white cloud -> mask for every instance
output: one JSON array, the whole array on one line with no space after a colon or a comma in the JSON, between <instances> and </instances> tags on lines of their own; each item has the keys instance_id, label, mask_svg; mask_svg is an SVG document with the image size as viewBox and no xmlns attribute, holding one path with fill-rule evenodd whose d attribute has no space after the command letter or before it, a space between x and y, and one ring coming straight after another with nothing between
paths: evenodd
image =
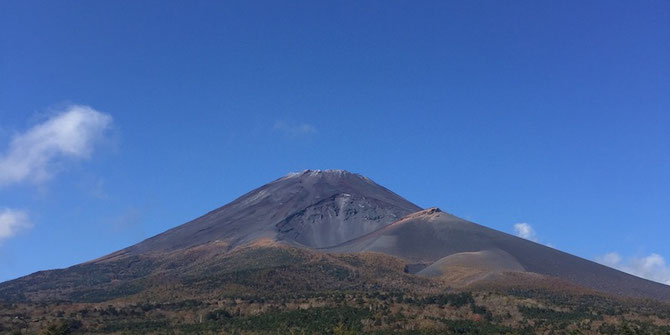
<instances>
[{"instance_id":1,"label":"white cloud","mask_svg":"<svg viewBox=\"0 0 670 335\"><path fill-rule=\"evenodd\" d=\"M313 125L306 123L288 123L284 121L277 121L274 125L273 129L281 132L288 136L296 137L296 136L316 134L317 130Z\"/></svg>"},{"instance_id":2,"label":"white cloud","mask_svg":"<svg viewBox=\"0 0 670 335\"><path fill-rule=\"evenodd\" d=\"M5 209L0 210L0 242L17 234L19 231L30 228L32 225L30 222L27 212L19 210L5 208Z\"/></svg>"},{"instance_id":3,"label":"white cloud","mask_svg":"<svg viewBox=\"0 0 670 335\"><path fill-rule=\"evenodd\" d=\"M619 264L622 260L621 256L617 253L613 252L609 253L608 253L601 257L599 257L599 262L605 265L612 266L610 267L615 266Z\"/></svg>"},{"instance_id":4,"label":"white cloud","mask_svg":"<svg viewBox=\"0 0 670 335\"><path fill-rule=\"evenodd\" d=\"M670 267L661 255L653 253L645 257L629 257L625 259L616 252L612 252L596 258L596 261L602 264L639 277L670 285Z\"/></svg>"},{"instance_id":5,"label":"white cloud","mask_svg":"<svg viewBox=\"0 0 670 335\"><path fill-rule=\"evenodd\" d=\"M515 225L514 223L514 228L515 234L519 237L536 242L538 241L535 230L533 228L530 224L526 223L516 223Z\"/></svg>"},{"instance_id":6,"label":"white cloud","mask_svg":"<svg viewBox=\"0 0 670 335\"><path fill-rule=\"evenodd\" d=\"M19 182L30 181L38 183L48 180L55 172L55 168L62 159L83 159L89 157L96 142L112 122L111 116L97 111L90 107L79 105L72 105L42 123L36 125L26 131L13 137L6 152L0 156L0 187Z\"/></svg>"}]
</instances>

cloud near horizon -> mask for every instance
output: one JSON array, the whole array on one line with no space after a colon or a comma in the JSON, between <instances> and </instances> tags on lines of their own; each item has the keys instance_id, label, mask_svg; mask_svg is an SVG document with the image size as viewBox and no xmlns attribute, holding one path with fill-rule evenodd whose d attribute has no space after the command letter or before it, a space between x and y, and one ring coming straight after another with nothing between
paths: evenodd
<instances>
[{"instance_id":1,"label":"cloud near horizon","mask_svg":"<svg viewBox=\"0 0 670 335\"><path fill-rule=\"evenodd\" d=\"M19 231L27 229L32 227L28 214L26 211L5 208L5 209L0 210L0 243L7 239L16 235Z\"/></svg>"},{"instance_id":2,"label":"cloud near horizon","mask_svg":"<svg viewBox=\"0 0 670 335\"><path fill-rule=\"evenodd\" d=\"M290 123L283 121L276 121L273 127L274 130L282 132L285 135L293 137L308 135L311 135L317 133L317 129L313 125L306 123Z\"/></svg>"},{"instance_id":3,"label":"cloud near horizon","mask_svg":"<svg viewBox=\"0 0 670 335\"><path fill-rule=\"evenodd\" d=\"M668 285L670 285L670 266L660 254L652 253L645 257L629 257L625 259L619 254L615 252L611 252L595 258L597 262L630 274L647 279Z\"/></svg>"},{"instance_id":4,"label":"cloud near horizon","mask_svg":"<svg viewBox=\"0 0 670 335\"><path fill-rule=\"evenodd\" d=\"M84 159L89 157L93 151L94 145L102 136L104 132L112 122L112 116L102 113L88 106L78 105L71 105L45 121L32 127L25 132L14 136L9 144L7 151L0 155L0 187L27 181L35 183L41 183L50 179L56 172L57 164L66 159Z\"/></svg>"},{"instance_id":5,"label":"cloud near horizon","mask_svg":"<svg viewBox=\"0 0 670 335\"><path fill-rule=\"evenodd\" d=\"M514 225L514 231L516 235L517 236L531 241L538 242L537 236L535 231L531 225L527 223L517 223L515 224Z\"/></svg>"}]
</instances>

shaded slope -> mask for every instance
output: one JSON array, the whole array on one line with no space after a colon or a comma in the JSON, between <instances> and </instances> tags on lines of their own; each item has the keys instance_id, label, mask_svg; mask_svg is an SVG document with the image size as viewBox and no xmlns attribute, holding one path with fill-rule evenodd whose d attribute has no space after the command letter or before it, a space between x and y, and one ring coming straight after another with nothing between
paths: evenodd
<instances>
[{"instance_id":1,"label":"shaded slope","mask_svg":"<svg viewBox=\"0 0 670 335\"><path fill-rule=\"evenodd\" d=\"M404 211L395 206L391 206L383 201L370 197L366 197L358 194L338 193L313 205L291 215L277 224L278 231L277 239L283 241L294 241L305 246L314 247L333 246L377 230L390 223L400 219L399 214Z\"/></svg>"},{"instance_id":2,"label":"shaded slope","mask_svg":"<svg viewBox=\"0 0 670 335\"><path fill-rule=\"evenodd\" d=\"M433 208L411 214L404 218L379 230L326 250L332 252L352 252L375 251L400 257L410 262L428 264L441 260L449 265L445 257L462 253L482 252L489 250L497 250L497 255L504 255L508 264L516 264L529 272L556 277L576 284L610 293L659 299L670 300L670 286L643 279L554 249L464 220ZM438 262L430 271L441 268ZM519 268L515 265L509 269Z\"/></svg>"}]
</instances>

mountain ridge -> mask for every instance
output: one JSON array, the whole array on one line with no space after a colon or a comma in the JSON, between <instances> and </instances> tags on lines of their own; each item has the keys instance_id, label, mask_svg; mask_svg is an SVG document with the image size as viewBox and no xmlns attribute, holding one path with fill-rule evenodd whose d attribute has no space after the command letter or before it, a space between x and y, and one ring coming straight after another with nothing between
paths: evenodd
<instances>
[{"instance_id":1,"label":"mountain ridge","mask_svg":"<svg viewBox=\"0 0 670 335\"><path fill-rule=\"evenodd\" d=\"M300 172L290 173L258 188L246 193L229 203L188 222L145 240L124 250L128 254L165 250L173 250L216 240L228 240L233 247L257 238L275 238L274 227L290 216L337 194L350 194L365 193L365 198L376 199L385 203L379 208L385 208L393 218L403 216L420 208L370 179L361 175L342 170L305 170ZM379 226L391 222L391 217L380 221ZM192 240L184 242L182 235L189 235ZM256 224L247 219L250 211ZM207 236L200 233L207 231ZM369 230L378 226L373 225ZM179 233L185 230L184 234Z\"/></svg>"}]
</instances>

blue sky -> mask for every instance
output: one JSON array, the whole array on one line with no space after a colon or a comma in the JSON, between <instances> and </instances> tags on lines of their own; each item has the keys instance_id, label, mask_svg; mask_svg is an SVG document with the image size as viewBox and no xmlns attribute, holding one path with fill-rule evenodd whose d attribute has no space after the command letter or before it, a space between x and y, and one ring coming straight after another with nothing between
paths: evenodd
<instances>
[{"instance_id":1,"label":"blue sky","mask_svg":"<svg viewBox=\"0 0 670 335\"><path fill-rule=\"evenodd\" d=\"M663 282L670 282L670 58L670 1L641 1L600 1L435 1L282 1L87 1L2 1L0 11L0 281L41 270L64 267L101 256L188 221L290 171L335 168L361 173L423 207L438 206L461 217L510 233L517 233L586 258L593 259Z\"/></svg>"}]
</instances>

